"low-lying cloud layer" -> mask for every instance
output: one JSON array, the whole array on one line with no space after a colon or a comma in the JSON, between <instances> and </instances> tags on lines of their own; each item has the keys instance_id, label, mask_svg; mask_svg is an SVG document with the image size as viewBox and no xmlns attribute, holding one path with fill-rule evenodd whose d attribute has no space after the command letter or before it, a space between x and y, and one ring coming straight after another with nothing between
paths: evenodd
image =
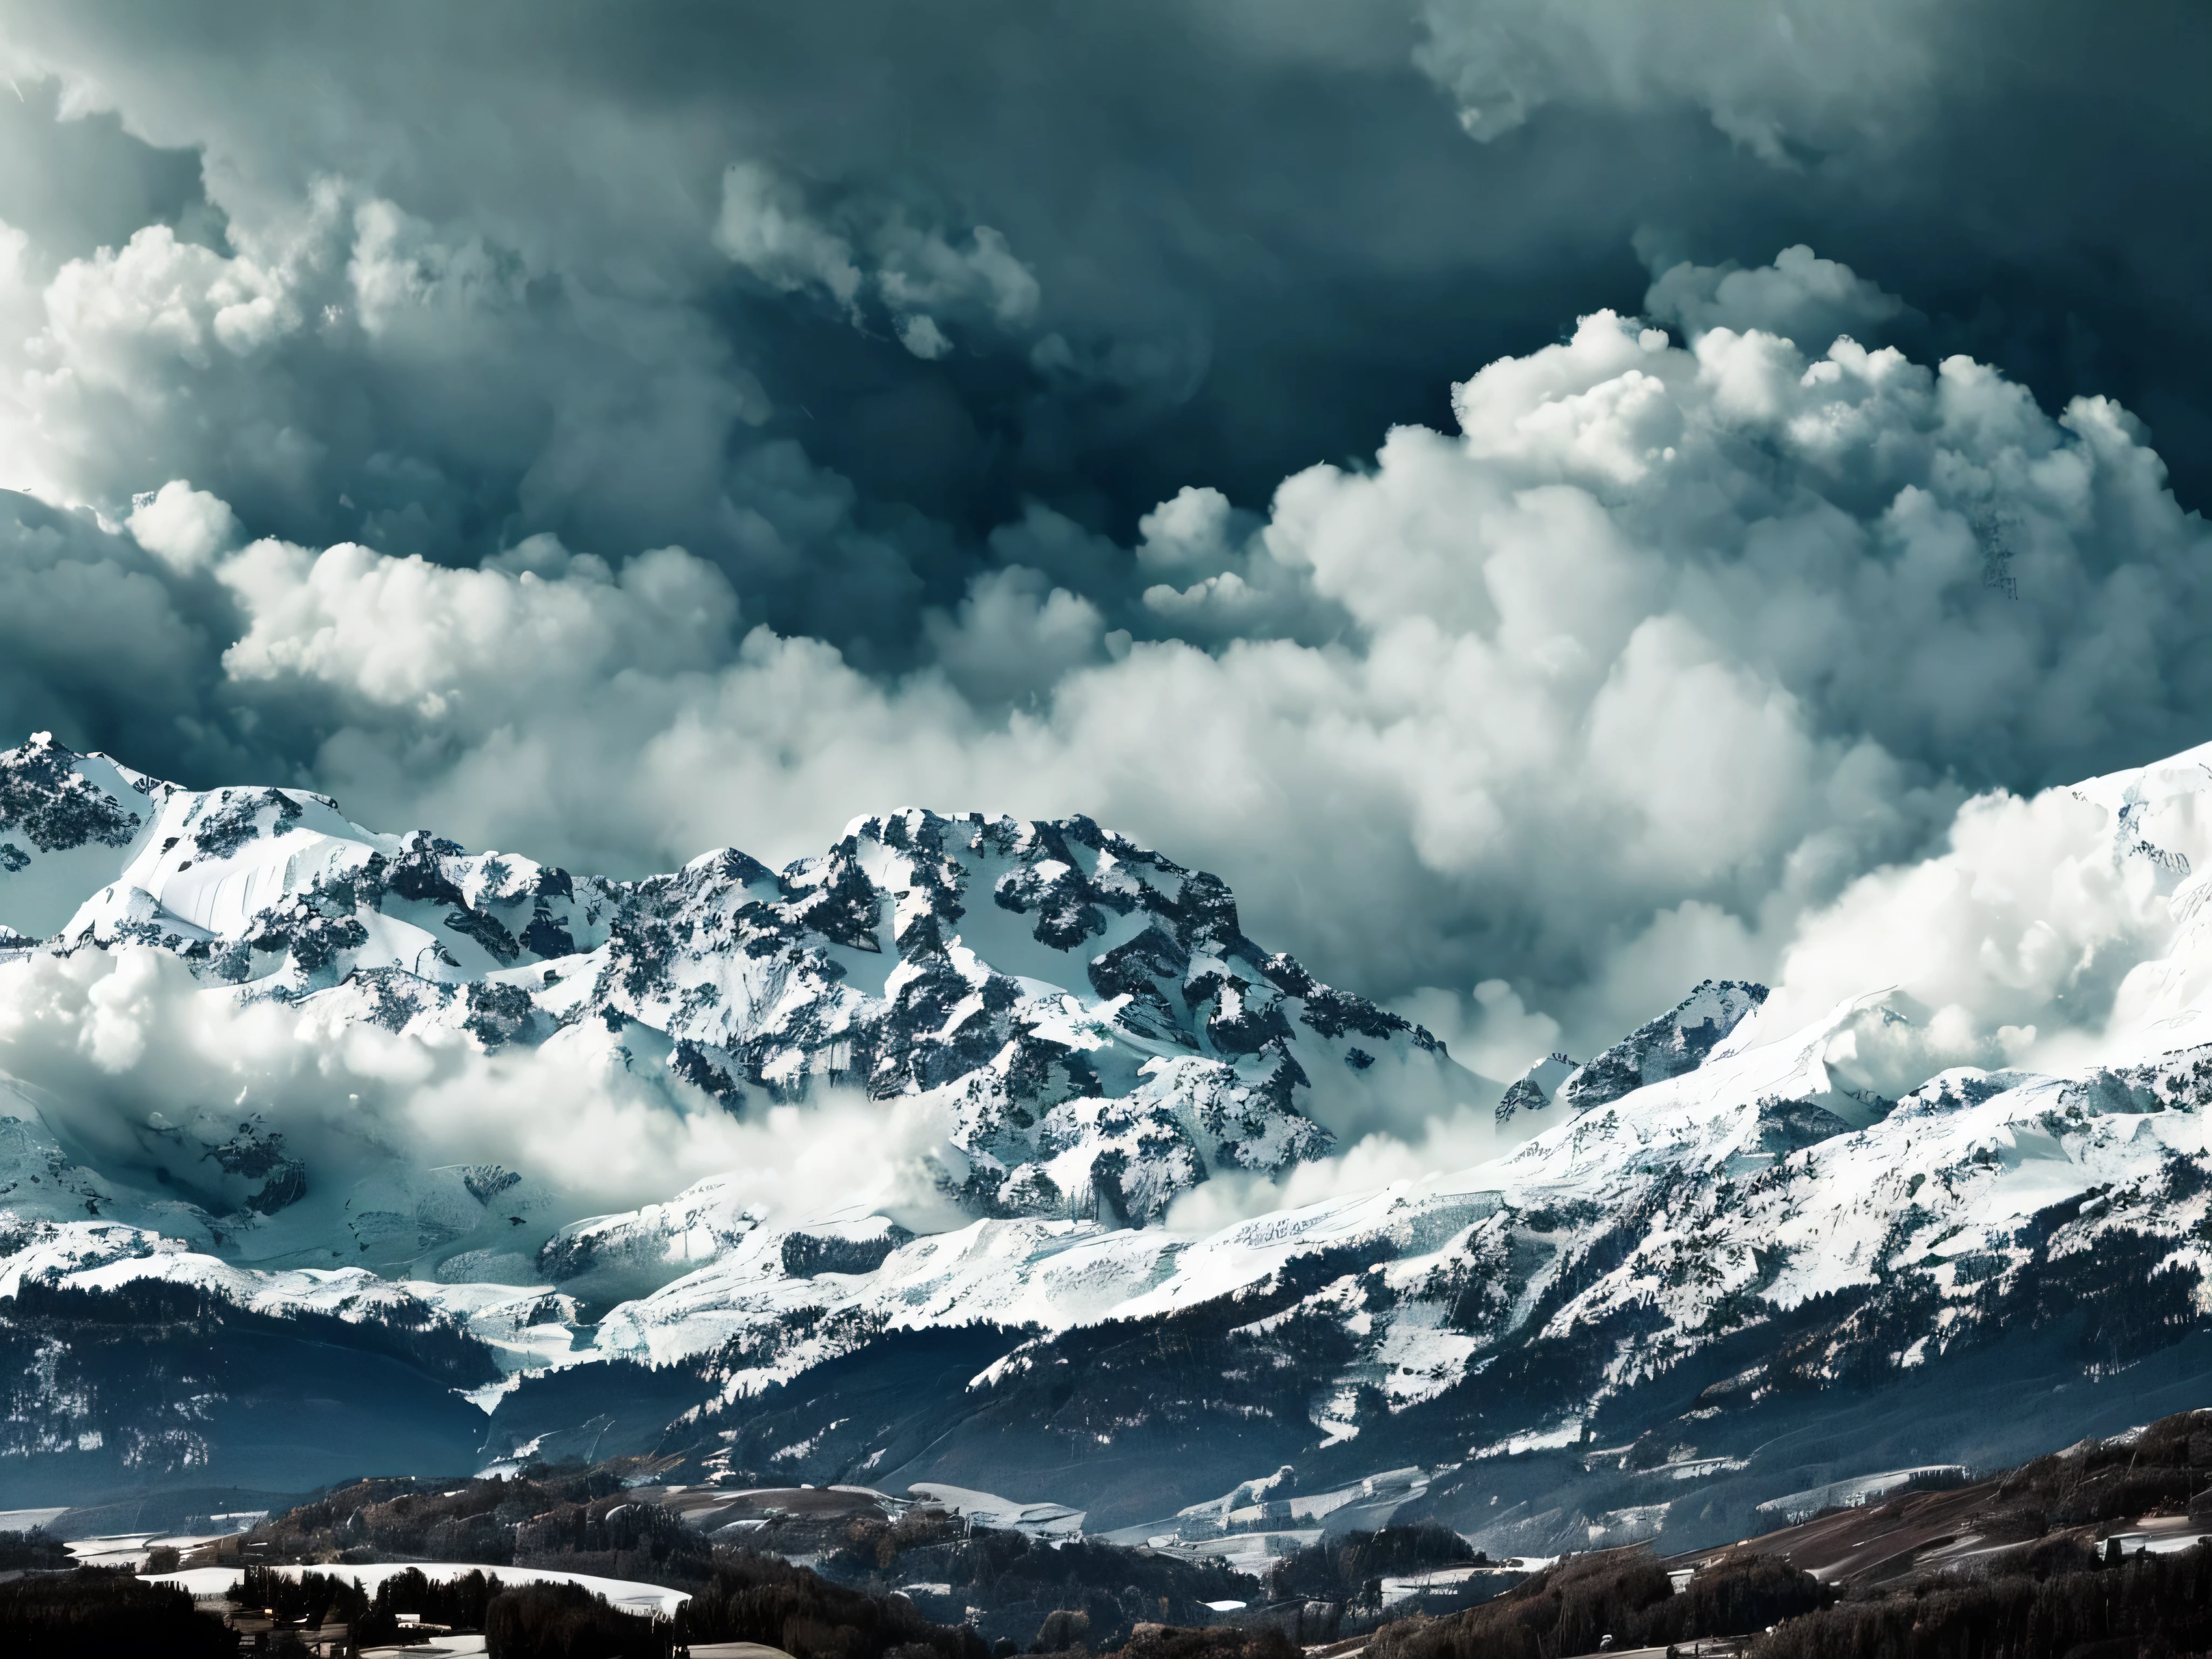
<instances>
[{"instance_id":1,"label":"low-lying cloud layer","mask_svg":"<svg viewBox=\"0 0 2212 1659\"><path fill-rule=\"evenodd\" d=\"M145 1199L191 1195L216 1176L203 1143L224 1141L234 1121L281 1138L282 1151L308 1169L309 1206L332 1233L353 1182L383 1171L459 1165L521 1170L548 1191L557 1219L654 1202L707 1176L720 1176L732 1199L784 1215L817 1216L851 1206L879 1206L918 1226L957 1222L927 1160L947 1131L940 1114L912 1102L878 1103L828 1089L802 1106L768 1106L741 1117L568 1043L484 1051L459 1031L401 1035L306 1008L207 992L166 951L130 947L0 964L0 1066L70 1154ZM199 1195L216 1215L237 1203Z\"/></svg>"}]
</instances>

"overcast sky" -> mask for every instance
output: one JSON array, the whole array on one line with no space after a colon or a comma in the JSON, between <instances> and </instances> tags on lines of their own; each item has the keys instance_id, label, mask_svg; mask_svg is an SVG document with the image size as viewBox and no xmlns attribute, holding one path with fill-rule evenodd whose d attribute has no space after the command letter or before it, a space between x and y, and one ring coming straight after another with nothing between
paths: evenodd
<instances>
[{"instance_id":1,"label":"overcast sky","mask_svg":"<svg viewBox=\"0 0 2212 1659\"><path fill-rule=\"evenodd\" d=\"M1252 933L1354 988L1421 1012L1479 1060L1602 1040L1711 973L1771 975L1854 879L1946 848L1962 801L2112 769L2212 738L2204 501L2212 489L2211 10L1988 0L1170 0L374 7L6 2L0 26L0 742L42 728L192 785L278 781L330 790L356 818L633 875L732 842L775 862L823 847L850 816L904 804L1091 816L1233 882Z\"/></svg>"}]
</instances>

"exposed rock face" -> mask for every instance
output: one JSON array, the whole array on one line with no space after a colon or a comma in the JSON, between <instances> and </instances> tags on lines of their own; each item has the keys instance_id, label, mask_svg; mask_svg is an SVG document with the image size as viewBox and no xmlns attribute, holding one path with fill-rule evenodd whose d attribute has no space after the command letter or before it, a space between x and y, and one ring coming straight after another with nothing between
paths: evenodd
<instances>
[{"instance_id":1,"label":"exposed rock face","mask_svg":"<svg viewBox=\"0 0 2212 1659\"><path fill-rule=\"evenodd\" d=\"M732 848L640 883L580 877L512 854L471 852L425 831L384 836L350 823L326 798L285 789L183 790L69 751L46 738L0 757L0 822L33 848L0 876L0 918L31 933L74 880L79 890L48 949L149 945L172 953L204 982L398 1033L456 1027L483 1048L555 1045L579 1063L656 1074L674 1099L738 1113L831 1088L941 1102L952 1126L936 1162L945 1192L977 1215L1085 1216L1142 1224L1220 1169L1270 1176L1329 1150L1328 1104L1361 1091L1413 1086L1473 1096L1481 1090L1425 1032L1252 943L1226 886L1079 817L1046 823L914 811L857 821L829 852L775 872ZM281 1207L315 1176L289 1165L248 1207Z\"/></svg>"},{"instance_id":2,"label":"exposed rock face","mask_svg":"<svg viewBox=\"0 0 2212 1659\"><path fill-rule=\"evenodd\" d=\"M0 773L0 837L18 837L33 853L68 851L92 842L112 848L128 847L143 820L142 813L93 782L76 769L76 757L47 734L41 734L10 755ZM11 840L0 842L0 864L14 872L27 866L32 854Z\"/></svg>"},{"instance_id":3,"label":"exposed rock face","mask_svg":"<svg viewBox=\"0 0 2212 1659\"><path fill-rule=\"evenodd\" d=\"M1640 1027L1579 1067L1559 1085L1559 1093L1571 1110L1578 1114L1620 1098L1638 1089L1694 1070L1768 995L1765 986L1729 981L1705 981L1668 1012Z\"/></svg>"},{"instance_id":4,"label":"exposed rock face","mask_svg":"<svg viewBox=\"0 0 2212 1659\"><path fill-rule=\"evenodd\" d=\"M1579 1073L1577 1064L1564 1054L1556 1052L1541 1060L1508 1087L1495 1110L1496 1121L1503 1127L1516 1117L1547 1109L1558 1097L1562 1084Z\"/></svg>"},{"instance_id":5,"label":"exposed rock face","mask_svg":"<svg viewBox=\"0 0 2212 1659\"><path fill-rule=\"evenodd\" d=\"M1569 1113L1576 1115L1623 1097L1639 1088L1693 1071L1767 998L1767 988L1747 982L1705 981L1668 1012L1640 1027L1587 1062L1578 1063L1557 1052L1540 1061L1507 1090L1496 1111L1500 1125L1563 1100Z\"/></svg>"}]
</instances>

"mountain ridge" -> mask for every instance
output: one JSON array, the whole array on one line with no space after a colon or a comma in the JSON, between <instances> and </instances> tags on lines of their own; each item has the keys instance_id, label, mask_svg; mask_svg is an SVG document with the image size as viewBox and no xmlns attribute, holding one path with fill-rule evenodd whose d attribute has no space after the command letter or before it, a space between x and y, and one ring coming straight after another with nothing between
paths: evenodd
<instances>
[{"instance_id":1,"label":"mountain ridge","mask_svg":"<svg viewBox=\"0 0 2212 1659\"><path fill-rule=\"evenodd\" d=\"M473 1389L489 1460L592 1427L586 1444L657 1451L707 1480L935 1480L1042 1491L1132 1525L1294 1463L1307 1483L1419 1465L1424 1505L1516 1553L1544 1544L1608 1480L1644 1494L1576 1522L1609 1540L1729 1526L1736 1499L1822 1484L1770 1451L1881 1397L1980 1400L2008 1374L2066 1389L2167 1389L2204 1346L2212 1249L2212 1042L2201 1042L2198 803L2212 780L2194 753L2078 787L2109 816L2112 859L2165 896L2177 926L2101 1061L2049 1073L1950 1066L1891 1097L1866 1069L1867 1036L1929 1017L1899 991L1863 992L1801 1024L1759 986L1711 981L1581 1067L1558 1058L1509 1126L1534 1133L1481 1163L1188 1233L1128 1213L1179 1180L1176 1154L1262 1144L1206 1128L1208 1082L1285 1137L1317 1125L1296 1093L1437 1064L1412 1030L1249 944L1225 894L1083 822L1055 842L1009 823L908 814L871 820L796 877L715 854L661 881L629 948L591 878L552 895L516 862L493 884L479 856L398 842L384 867L494 898L486 915L517 940L544 915L599 965L526 992L534 961L480 974L529 1004L512 1015L437 977L439 1026L420 1007L398 1023L497 1053L580 1032L596 1044L660 1031L652 1060L680 1087L685 988L710 977L678 957L702 935L787 968L775 987L824 983L921 1012L895 1041L868 1048L831 1000L806 1001L808 1043L730 1056L736 1087L791 1101L823 1054L916 1099L972 1057L953 1022L1027 1011L1024 1031L992 1024L1009 1063L956 1074L963 1156L992 1157L1017 1059L1045 1037L1093 1066L1099 1092L1079 1092L1062 1059L1032 1149L1062 1124L1082 1157L1145 1151L1115 1173L1122 1197L907 1225L872 1198L775 1214L732 1170L636 1209L571 1217L517 1170L479 1164L427 1172L414 1205L470 1204L534 1249L500 1250L458 1229L435 1251L335 1267L234 1265L126 1218L17 1215L0 1261L0 1294L30 1281L106 1294L162 1278L246 1304L434 1327L482 1346L498 1377ZM99 1415L54 1387L18 1385L15 1411L54 1455ZM249 1215L291 1154L242 1128L214 1139ZM80 951L137 948L154 916L112 893L88 908ZM1944 1405L1911 1456L1952 1462L1992 1429ZM354 917L408 945L449 897L362 907ZM283 938L319 940L331 884L316 875ZM355 1030L376 1022L366 993L304 983L297 1002L337 1001ZM281 809L262 799L228 859L269 846ZM1641 1447L1634 1469L1588 1467L1583 1449L1616 1439ZM1092 1000L1021 972L1042 962L1079 966ZM314 969L246 941L267 979ZM462 1268L445 1278L368 1270L423 1259ZM239 994L217 969L216 931L203 960L210 994ZM1083 1048L1084 1021L1110 1004L1109 1042ZM1490 1518L1478 1505L1529 1484L1552 1483ZM310 1193L240 1226L273 1228L313 1201ZM483 943L449 926L454 962Z\"/></svg>"},{"instance_id":2,"label":"mountain ridge","mask_svg":"<svg viewBox=\"0 0 2212 1659\"><path fill-rule=\"evenodd\" d=\"M565 1049L568 1063L652 1073L678 1112L802 1100L818 1087L925 1099L952 1120L934 1155L939 1190L982 1215L1099 1213L1142 1224L1218 1168L1272 1175L1328 1151L1334 1134L1309 1108L1408 1071L1428 1073L1431 1092L1483 1091L1425 1030L1319 981L1244 937L1227 887L1079 817L1054 822L945 817L918 810L856 820L827 853L775 872L736 849L718 849L667 875L617 883L498 853L472 854L427 831L384 836L349 823L327 797L279 789L187 792L95 757L75 757L44 735L0 758L0 915L52 932L51 949L154 947L180 961L198 981L404 1035L448 1027L488 1051L516 1043ZM246 1124L230 1162L283 1173L236 1200L265 1215L284 1206L303 1173ZM82 893L57 923L72 879Z\"/></svg>"}]
</instances>

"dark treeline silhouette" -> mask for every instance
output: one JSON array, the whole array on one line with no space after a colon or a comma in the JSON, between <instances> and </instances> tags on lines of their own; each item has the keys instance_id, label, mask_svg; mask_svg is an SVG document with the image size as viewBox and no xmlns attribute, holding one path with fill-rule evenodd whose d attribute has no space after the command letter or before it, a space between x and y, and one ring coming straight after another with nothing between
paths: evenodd
<instances>
[{"instance_id":1,"label":"dark treeline silhouette","mask_svg":"<svg viewBox=\"0 0 2212 1659\"><path fill-rule=\"evenodd\" d=\"M672 1649L672 1632L667 1622L627 1613L580 1587L565 1583L531 1583L504 1590L489 1602L483 1627L489 1659L665 1659Z\"/></svg>"},{"instance_id":2,"label":"dark treeline silhouette","mask_svg":"<svg viewBox=\"0 0 2212 1659\"><path fill-rule=\"evenodd\" d=\"M627 1500L619 1474L608 1469L538 1468L509 1479L467 1480L443 1491L438 1483L390 1479L364 1480L331 1490L252 1529L246 1542L264 1547L276 1559L335 1559L356 1563L401 1559L462 1561L493 1565L537 1565L629 1578L704 1580L712 1553L705 1539L665 1510Z\"/></svg>"},{"instance_id":3,"label":"dark treeline silhouette","mask_svg":"<svg viewBox=\"0 0 2212 1659\"><path fill-rule=\"evenodd\" d=\"M715 1559L713 1547L699 1529L686 1526L677 1514L663 1506L618 1498L563 1502L520 1524L514 1532L513 1560L517 1566L549 1566L605 1577L689 1585L707 1578Z\"/></svg>"},{"instance_id":4,"label":"dark treeline silhouette","mask_svg":"<svg viewBox=\"0 0 2212 1659\"><path fill-rule=\"evenodd\" d=\"M1780 1626L1753 1646L1748 1659L2063 1659L2070 1653L2102 1659L2134 1659L2136 1655L2202 1653L2212 1649L2212 1550L2203 1546L2163 1556L2140 1555L2106 1566L2080 1544L2069 1540L2057 1547L2012 1553L2011 1570L1995 1569L1969 1576L1928 1574L1894 1593L1856 1597Z\"/></svg>"},{"instance_id":5,"label":"dark treeline silhouette","mask_svg":"<svg viewBox=\"0 0 2212 1659\"><path fill-rule=\"evenodd\" d=\"M386 1578L370 1596L358 1578L347 1575L342 1568L330 1573L306 1571L295 1578L266 1567L246 1567L234 1597L243 1605L267 1609L279 1619L311 1626L343 1623L353 1626L356 1646L387 1645L403 1639L399 1614L414 1614L425 1623L461 1631L484 1631L489 1606L507 1589L498 1577L478 1571L440 1581L414 1568Z\"/></svg>"},{"instance_id":6,"label":"dark treeline silhouette","mask_svg":"<svg viewBox=\"0 0 2212 1659\"><path fill-rule=\"evenodd\" d=\"M1744 1633L1760 1630L1816 1609L1826 1592L1810 1575L1771 1555L1756 1554L1727 1562L1697 1575L1667 1602L1664 1613L1644 1626L1648 1640L1674 1642L1707 1635Z\"/></svg>"},{"instance_id":7,"label":"dark treeline silhouette","mask_svg":"<svg viewBox=\"0 0 2212 1659\"><path fill-rule=\"evenodd\" d=\"M1820 1608L1831 1595L1817 1580L1776 1557L1742 1556L1709 1569L1676 1595L1668 1575L1646 1553L1633 1551L1568 1559L1492 1602L1453 1616L1403 1620L1384 1626L1370 1643L1369 1659L1557 1659L1597 1652L1608 1636L1613 1647L1662 1646L1700 1637L1738 1634Z\"/></svg>"},{"instance_id":8,"label":"dark treeline silhouette","mask_svg":"<svg viewBox=\"0 0 2212 1659\"><path fill-rule=\"evenodd\" d=\"M255 1528L245 1541L276 1561L319 1561L342 1577L346 1565L410 1560L479 1563L489 1568L544 1568L663 1585L702 1595L701 1609L715 1593L750 1606L744 1638L781 1645L782 1626L830 1632L833 1659L860 1633L861 1653L917 1642L952 1655L962 1648L943 1632L973 1608L985 1646L1034 1647L1054 1616L1078 1621L1090 1650L1121 1644L1138 1623L1205 1624L1207 1601L1261 1600L1262 1587L1218 1562L1196 1563L1085 1539L1054 1547L1016 1533L975 1529L934 1508L911 1509L894 1519L867 1514L799 1541L822 1551L820 1574L789 1567L768 1553L714 1543L667 1508L635 1500L622 1478L636 1471L620 1462L596 1468L531 1466L514 1477L440 1482L380 1478L335 1488ZM446 1585L414 1589L392 1607L461 1628L483 1628L484 1596L468 1607L431 1605ZM899 1588L914 1583L950 1585L940 1601L915 1591L922 1607Z\"/></svg>"},{"instance_id":9,"label":"dark treeline silhouette","mask_svg":"<svg viewBox=\"0 0 2212 1659\"><path fill-rule=\"evenodd\" d=\"M341 1566L330 1572L304 1571L296 1578L259 1566L246 1569L237 1595L244 1604L268 1608L283 1620L310 1625L351 1622L358 1646L375 1646L399 1640L401 1613L458 1631L481 1630L495 1659L661 1659L678 1642L757 1641L815 1659L987 1659L988 1650L975 1630L933 1625L904 1599L867 1595L774 1557L726 1550L717 1553L716 1568L672 1621L626 1613L575 1585L503 1584L498 1575L475 1571L441 1582L412 1568L386 1578L372 1598Z\"/></svg>"},{"instance_id":10,"label":"dark treeline silhouette","mask_svg":"<svg viewBox=\"0 0 2212 1659\"><path fill-rule=\"evenodd\" d=\"M62 1540L38 1528L24 1531L0 1531L0 1571L57 1571L70 1566L73 1560Z\"/></svg>"},{"instance_id":11,"label":"dark treeline silhouette","mask_svg":"<svg viewBox=\"0 0 2212 1659\"><path fill-rule=\"evenodd\" d=\"M1271 1571L1270 1593L1276 1601L1296 1597L1336 1601L1358 1601L1385 1577L1409 1576L1443 1567L1486 1562L1456 1532L1432 1522L1348 1533L1334 1539L1324 1539L1281 1559Z\"/></svg>"},{"instance_id":12,"label":"dark treeline silhouette","mask_svg":"<svg viewBox=\"0 0 2212 1659\"><path fill-rule=\"evenodd\" d=\"M1047 1621L1060 1613L1081 1616L1085 1644L1094 1650L1121 1644L1139 1622L1198 1626L1210 1618L1203 1604L1221 1600L1255 1601L1263 1594L1257 1583L1217 1561L1196 1562L1085 1539L1047 1545L1016 1532L966 1528L961 1521L935 1510L916 1509L890 1522L870 1516L850 1522L839 1546L821 1559L823 1575L870 1593L885 1594L901 1583L929 1583L950 1585L946 1601L962 1609L976 1608L985 1638L1008 1638L1022 1647L1067 1645L1043 1631Z\"/></svg>"},{"instance_id":13,"label":"dark treeline silhouette","mask_svg":"<svg viewBox=\"0 0 2212 1659\"><path fill-rule=\"evenodd\" d=\"M388 1577L378 1587L370 1616L374 1624L402 1613L418 1615L422 1621L458 1630L485 1630L489 1607L507 1589L498 1576L477 1571L447 1579L430 1579L416 1568Z\"/></svg>"},{"instance_id":14,"label":"dark treeline silhouette","mask_svg":"<svg viewBox=\"0 0 2212 1659\"><path fill-rule=\"evenodd\" d=\"M678 1611L675 1623L678 1639L689 1643L751 1642L778 1647L806 1659L879 1659L898 1650L899 1659L989 1659L983 1640L972 1627L934 1625L906 1600L877 1596L827 1581L813 1571L771 1556L734 1553L719 1558L712 1580Z\"/></svg>"},{"instance_id":15,"label":"dark treeline silhouette","mask_svg":"<svg viewBox=\"0 0 2212 1659\"><path fill-rule=\"evenodd\" d=\"M1665 1572L1640 1552L1570 1559L1491 1604L1449 1618L1409 1620L1385 1627L1372 1642L1370 1659L1560 1659L1595 1651L1607 1635L1620 1647L1763 1632L1749 1659L2131 1659L2212 1651L2212 1547L2106 1560L2092 1541L2152 1516L2190 1517L2191 1531L2212 1528L2212 1412L2187 1412L2124 1436L2081 1443L1969 1486L1943 1478L1893 1494L1863 1512L1869 1534L1909 1526L1931 1505L1949 1506L1942 1541L1962 1529L2001 1548L1955 1565L1890 1575L1828 1591L1775 1555L1725 1558L1670 1595ZM1801 1535L1792 1532L1772 1541L1778 1549Z\"/></svg>"},{"instance_id":16,"label":"dark treeline silhouette","mask_svg":"<svg viewBox=\"0 0 2212 1659\"><path fill-rule=\"evenodd\" d=\"M296 1579L257 1565L245 1568L232 1596L240 1606L262 1608L281 1620L313 1626L358 1620L368 1609L368 1599L358 1583L343 1577L306 1571Z\"/></svg>"},{"instance_id":17,"label":"dark treeline silhouette","mask_svg":"<svg viewBox=\"0 0 2212 1659\"><path fill-rule=\"evenodd\" d=\"M1219 1626L1199 1628L1149 1626L1136 1632L1126 1648L1121 1650L1121 1659L1300 1659L1301 1650L1282 1630L1270 1626L1254 1631Z\"/></svg>"},{"instance_id":18,"label":"dark treeline silhouette","mask_svg":"<svg viewBox=\"0 0 2212 1659\"><path fill-rule=\"evenodd\" d=\"M218 1620L195 1611L190 1594L174 1588L145 1583L127 1573L85 1569L72 1573L24 1577L0 1584L0 1652L13 1659L228 1659L237 1652L237 1638Z\"/></svg>"},{"instance_id":19,"label":"dark treeline silhouette","mask_svg":"<svg viewBox=\"0 0 2212 1659\"><path fill-rule=\"evenodd\" d=\"M2131 1436L2078 1445L2022 1465L1996 1481L1991 1509L2008 1516L2015 1529L2036 1536L2047 1530L2127 1520L2161 1510L2203 1515L2212 1511L2212 1414L2192 1412L2159 1420Z\"/></svg>"}]
</instances>

